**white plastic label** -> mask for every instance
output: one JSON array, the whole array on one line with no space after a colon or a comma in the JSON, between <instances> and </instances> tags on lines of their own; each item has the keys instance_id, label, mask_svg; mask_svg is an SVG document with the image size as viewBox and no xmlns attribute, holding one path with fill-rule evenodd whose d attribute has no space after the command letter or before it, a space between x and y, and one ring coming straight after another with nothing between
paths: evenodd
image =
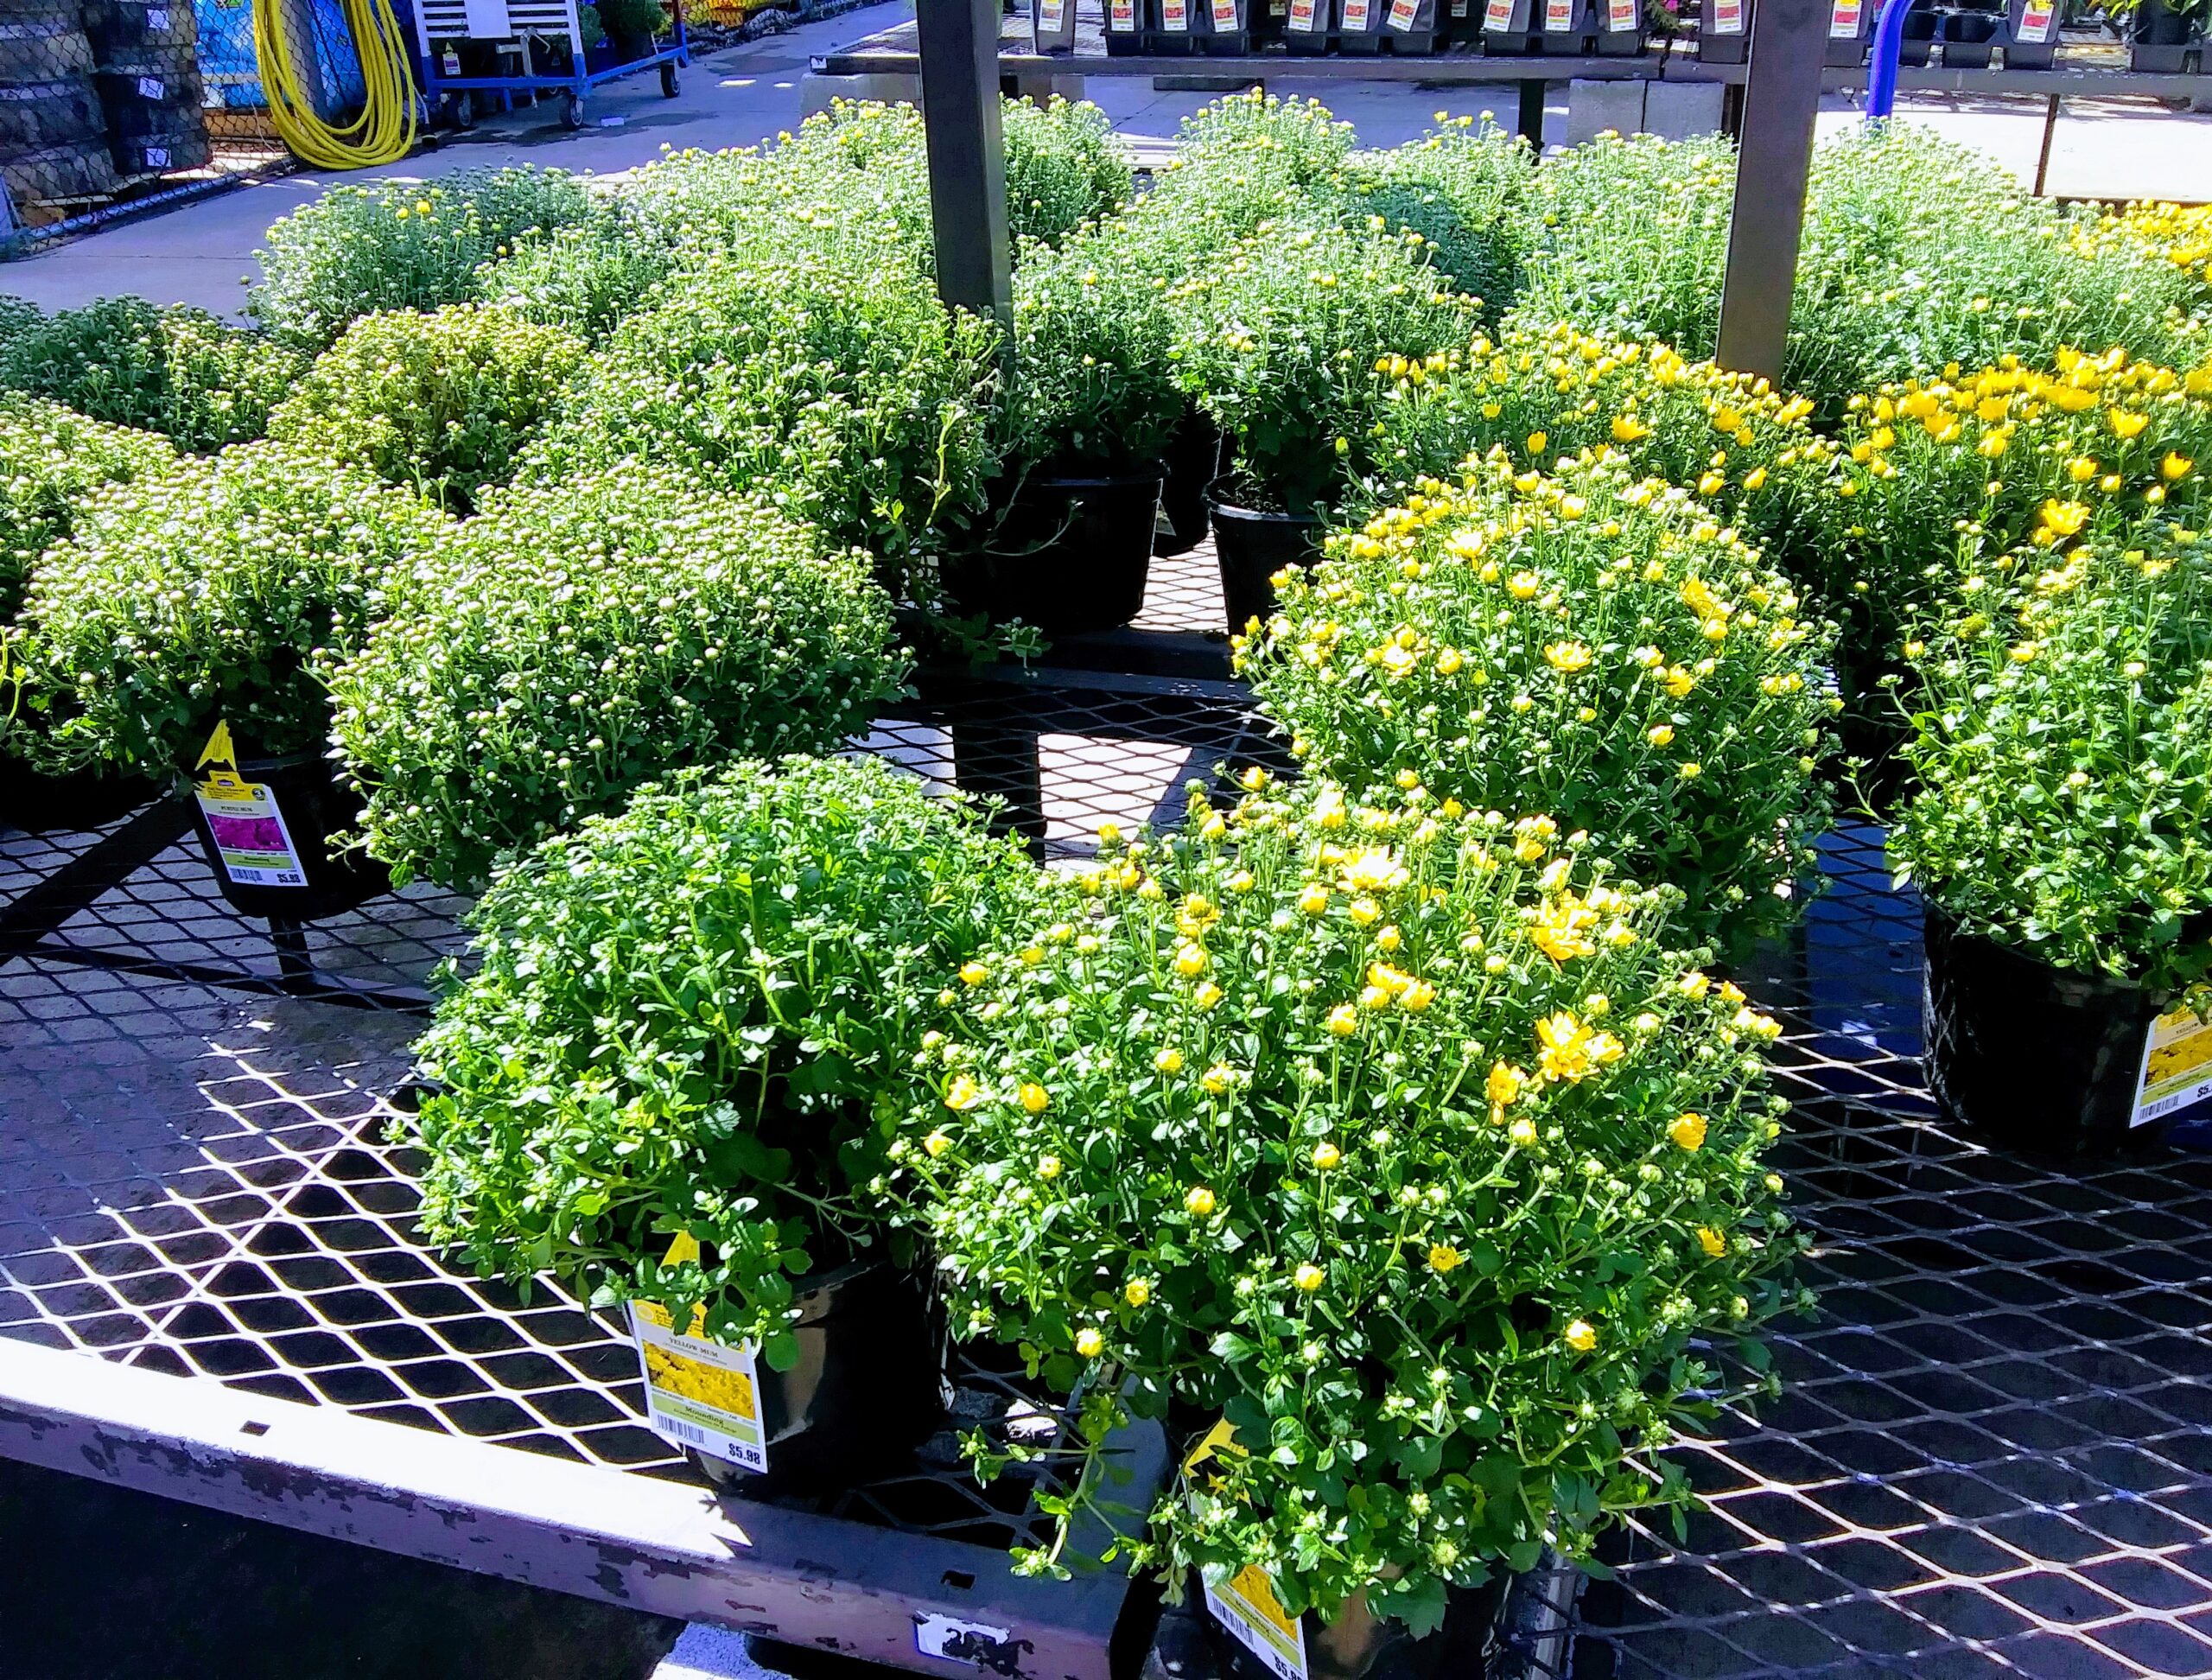
<instances>
[{"instance_id":1,"label":"white plastic label","mask_svg":"<svg viewBox=\"0 0 2212 1680\"><path fill-rule=\"evenodd\" d=\"M1134 32L1137 29L1134 0L1110 0L1108 16L1108 26L1113 31L1122 33Z\"/></svg>"},{"instance_id":2,"label":"white plastic label","mask_svg":"<svg viewBox=\"0 0 2212 1680\"><path fill-rule=\"evenodd\" d=\"M200 785L194 792L224 870L234 885L261 887L306 887L305 873L274 795L267 786L224 777Z\"/></svg>"},{"instance_id":3,"label":"white plastic label","mask_svg":"<svg viewBox=\"0 0 2212 1680\"><path fill-rule=\"evenodd\" d=\"M1639 26L1640 0L1607 0L1609 32L1618 34L1634 33Z\"/></svg>"},{"instance_id":4,"label":"white plastic label","mask_svg":"<svg viewBox=\"0 0 2212 1680\"><path fill-rule=\"evenodd\" d=\"M170 26L170 13L167 8L149 8L145 16L145 26L148 33L162 33L168 31Z\"/></svg>"},{"instance_id":5,"label":"white plastic label","mask_svg":"<svg viewBox=\"0 0 2212 1680\"><path fill-rule=\"evenodd\" d=\"M461 67L460 56L455 49L448 48L442 53L442 66L443 73L448 76L461 75Z\"/></svg>"},{"instance_id":6,"label":"white plastic label","mask_svg":"<svg viewBox=\"0 0 2212 1680\"><path fill-rule=\"evenodd\" d=\"M1392 0L1387 19L1390 28L1401 33L1410 32L1414 26L1418 13L1420 0Z\"/></svg>"},{"instance_id":7,"label":"white plastic label","mask_svg":"<svg viewBox=\"0 0 2212 1680\"><path fill-rule=\"evenodd\" d=\"M1711 30L1717 35L1741 35L1744 24L1743 0L1713 0Z\"/></svg>"},{"instance_id":8,"label":"white plastic label","mask_svg":"<svg viewBox=\"0 0 2212 1680\"><path fill-rule=\"evenodd\" d=\"M914 1638L917 1650L924 1655L1000 1673L1010 1671L1005 1658L1018 1654L1010 1628L963 1622L934 1613L917 1616Z\"/></svg>"},{"instance_id":9,"label":"white plastic label","mask_svg":"<svg viewBox=\"0 0 2212 1680\"><path fill-rule=\"evenodd\" d=\"M1306 1680L1308 1670L1302 1622L1282 1609L1266 1572L1249 1564L1217 1589L1210 1583L1205 1586L1205 1606L1217 1621L1281 1680Z\"/></svg>"},{"instance_id":10,"label":"white plastic label","mask_svg":"<svg viewBox=\"0 0 2212 1680\"><path fill-rule=\"evenodd\" d=\"M1578 0L1546 0L1545 30L1548 33L1562 33L1571 31L1574 23Z\"/></svg>"},{"instance_id":11,"label":"white plastic label","mask_svg":"<svg viewBox=\"0 0 2212 1680\"><path fill-rule=\"evenodd\" d=\"M1188 33L1189 21L1186 0L1162 0L1162 27L1164 31L1174 33Z\"/></svg>"},{"instance_id":12,"label":"white plastic label","mask_svg":"<svg viewBox=\"0 0 2212 1680\"><path fill-rule=\"evenodd\" d=\"M1063 29L1065 0L1042 0L1040 10L1040 29L1050 34L1058 34Z\"/></svg>"},{"instance_id":13,"label":"white plastic label","mask_svg":"<svg viewBox=\"0 0 2212 1680\"><path fill-rule=\"evenodd\" d=\"M629 1316L645 1386L649 1426L669 1440L759 1473L768 1468L760 1410L756 1352L750 1343L728 1347L702 1335L703 1309L696 1309L691 1331L680 1338L672 1333L668 1311L654 1301L632 1301Z\"/></svg>"},{"instance_id":14,"label":"white plastic label","mask_svg":"<svg viewBox=\"0 0 2212 1680\"><path fill-rule=\"evenodd\" d=\"M1355 33L1363 32L1367 29L1370 13L1370 0L1344 0L1342 26L1346 31Z\"/></svg>"},{"instance_id":15,"label":"white plastic label","mask_svg":"<svg viewBox=\"0 0 2212 1680\"><path fill-rule=\"evenodd\" d=\"M2023 10L2017 38L2022 44L2044 44L2050 39L2056 17L2056 7L2048 0L2040 0L2040 3L2027 4Z\"/></svg>"},{"instance_id":16,"label":"white plastic label","mask_svg":"<svg viewBox=\"0 0 2212 1680\"><path fill-rule=\"evenodd\" d=\"M1237 9L1237 0L1211 0L1211 20L1214 31L1218 34L1234 34L1241 27Z\"/></svg>"},{"instance_id":17,"label":"white plastic label","mask_svg":"<svg viewBox=\"0 0 2212 1680\"><path fill-rule=\"evenodd\" d=\"M2201 1021L2193 1011L2183 1007L2157 1018L2148 1032L2131 1126L2143 1125L2174 1114L2212 1096L2212 1021Z\"/></svg>"},{"instance_id":18,"label":"white plastic label","mask_svg":"<svg viewBox=\"0 0 2212 1680\"><path fill-rule=\"evenodd\" d=\"M1317 0L1291 0L1287 27L1291 30L1300 33L1315 33L1322 31L1325 26L1325 14L1318 10Z\"/></svg>"},{"instance_id":19,"label":"white plastic label","mask_svg":"<svg viewBox=\"0 0 2212 1680\"><path fill-rule=\"evenodd\" d=\"M1830 26L1828 33L1831 39L1852 39L1859 35L1862 14L1863 0L1834 0Z\"/></svg>"},{"instance_id":20,"label":"white plastic label","mask_svg":"<svg viewBox=\"0 0 2212 1680\"><path fill-rule=\"evenodd\" d=\"M1451 15L1456 18L1464 18L1470 15L1470 0L1452 0Z\"/></svg>"},{"instance_id":21,"label":"white plastic label","mask_svg":"<svg viewBox=\"0 0 2212 1680\"><path fill-rule=\"evenodd\" d=\"M137 81L137 93L141 99L156 102L162 100L165 93L165 85L160 78L150 76L139 76Z\"/></svg>"},{"instance_id":22,"label":"white plastic label","mask_svg":"<svg viewBox=\"0 0 2212 1680\"><path fill-rule=\"evenodd\" d=\"M1484 18L1484 27L1490 30L1506 31L1511 29L1515 0L1488 0Z\"/></svg>"}]
</instances>

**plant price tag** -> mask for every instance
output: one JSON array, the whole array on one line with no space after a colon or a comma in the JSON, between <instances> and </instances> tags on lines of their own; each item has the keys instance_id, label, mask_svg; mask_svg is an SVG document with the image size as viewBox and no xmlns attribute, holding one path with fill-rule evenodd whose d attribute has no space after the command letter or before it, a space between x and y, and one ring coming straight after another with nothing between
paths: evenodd
<instances>
[{"instance_id":1,"label":"plant price tag","mask_svg":"<svg viewBox=\"0 0 2212 1680\"><path fill-rule=\"evenodd\" d=\"M1641 0L1607 0L1608 12L1608 29L1611 33L1624 34L1635 32L1638 26Z\"/></svg>"},{"instance_id":2,"label":"plant price tag","mask_svg":"<svg viewBox=\"0 0 2212 1680\"><path fill-rule=\"evenodd\" d=\"M2029 3L2023 10L2017 39L2024 44L2043 44L2050 40L2056 16L2055 5L2043 0L2041 3Z\"/></svg>"},{"instance_id":3,"label":"plant price tag","mask_svg":"<svg viewBox=\"0 0 2212 1680\"><path fill-rule=\"evenodd\" d=\"M638 1347L646 1393L649 1426L666 1438L757 1473L767 1470L765 1435L759 1412L759 1389L755 1351L750 1343L730 1347L708 1340L702 1333L704 1308L696 1309L691 1330L681 1338L672 1333L670 1314L656 1301L630 1302L631 1328Z\"/></svg>"},{"instance_id":4,"label":"plant price tag","mask_svg":"<svg viewBox=\"0 0 2212 1680\"><path fill-rule=\"evenodd\" d=\"M1828 35L1833 39L1851 39L1859 35L1862 14L1863 0L1834 0Z\"/></svg>"},{"instance_id":5,"label":"plant price tag","mask_svg":"<svg viewBox=\"0 0 2212 1680\"><path fill-rule=\"evenodd\" d=\"M1108 15L1108 27L1114 31L1120 33L1133 33L1137 28L1134 0L1110 0Z\"/></svg>"},{"instance_id":6,"label":"plant price tag","mask_svg":"<svg viewBox=\"0 0 2212 1680\"><path fill-rule=\"evenodd\" d=\"M1317 15L1316 0L1291 0L1287 24L1289 29L1300 33L1315 33L1324 27L1323 17Z\"/></svg>"},{"instance_id":7,"label":"plant price tag","mask_svg":"<svg viewBox=\"0 0 2212 1680\"><path fill-rule=\"evenodd\" d=\"M1344 0L1342 26L1346 32L1359 33L1367 29L1370 15L1370 0Z\"/></svg>"},{"instance_id":8,"label":"plant price tag","mask_svg":"<svg viewBox=\"0 0 2212 1680\"><path fill-rule=\"evenodd\" d=\"M1047 34L1056 34L1063 29L1065 0L1042 0L1040 28Z\"/></svg>"},{"instance_id":9,"label":"plant price tag","mask_svg":"<svg viewBox=\"0 0 2212 1680\"><path fill-rule=\"evenodd\" d=\"M1222 34L1234 34L1240 27L1237 9L1237 0L1211 0L1211 16L1214 31Z\"/></svg>"},{"instance_id":10,"label":"plant price tag","mask_svg":"<svg viewBox=\"0 0 2212 1680\"><path fill-rule=\"evenodd\" d=\"M1545 31L1554 33L1569 32L1573 27L1578 0L1546 0Z\"/></svg>"},{"instance_id":11,"label":"plant price tag","mask_svg":"<svg viewBox=\"0 0 2212 1680\"><path fill-rule=\"evenodd\" d=\"M1740 35L1744 25L1743 0L1714 0L1711 26L1713 33L1723 35Z\"/></svg>"},{"instance_id":12,"label":"plant price tag","mask_svg":"<svg viewBox=\"0 0 2212 1680\"><path fill-rule=\"evenodd\" d=\"M1217 1621L1281 1680L1307 1680L1308 1670L1302 1623L1282 1609L1267 1574L1255 1565L1248 1565L1218 1588L1205 1585L1206 1607Z\"/></svg>"},{"instance_id":13,"label":"plant price tag","mask_svg":"<svg viewBox=\"0 0 2212 1680\"><path fill-rule=\"evenodd\" d=\"M1166 32L1186 33L1190 28L1186 0L1162 0L1162 28Z\"/></svg>"},{"instance_id":14,"label":"plant price tag","mask_svg":"<svg viewBox=\"0 0 2212 1680\"><path fill-rule=\"evenodd\" d=\"M1414 29L1419 10L1420 0L1391 0L1387 21L1389 27L1401 33L1408 33Z\"/></svg>"},{"instance_id":15,"label":"plant price tag","mask_svg":"<svg viewBox=\"0 0 2212 1680\"><path fill-rule=\"evenodd\" d=\"M226 874L234 885L261 887L306 887L305 873L273 793L268 786L219 773L195 787L195 795Z\"/></svg>"},{"instance_id":16,"label":"plant price tag","mask_svg":"<svg viewBox=\"0 0 2212 1680\"><path fill-rule=\"evenodd\" d=\"M2139 1126L2181 1111L2212 1095L2212 1021L2201 1021L2191 1009L2180 1007L2154 1021L2148 1033L2131 1126Z\"/></svg>"},{"instance_id":17,"label":"plant price tag","mask_svg":"<svg viewBox=\"0 0 2212 1680\"><path fill-rule=\"evenodd\" d=\"M1514 0L1488 0L1484 17L1484 29L1503 32L1509 31L1511 27L1514 10Z\"/></svg>"}]
</instances>

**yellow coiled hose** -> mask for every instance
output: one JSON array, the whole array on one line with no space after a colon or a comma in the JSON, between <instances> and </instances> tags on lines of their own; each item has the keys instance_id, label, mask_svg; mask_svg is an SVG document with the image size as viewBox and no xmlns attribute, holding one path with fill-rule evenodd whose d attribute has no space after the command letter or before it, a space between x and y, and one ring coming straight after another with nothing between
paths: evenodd
<instances>
[{"instance_id":1,"label":"yellow coiled hose","mask_svg":"<svg viewBox=\"0 0 2212 1680\"><path fill-rule=\"evenodd\" d=\"M271 118L280 137L301 160L316 168L343 169L387 164L407 156L416 132L416 90L412 78L410 48L389 0L341 0L342 10L362 67L366 98L359 116L343 127L334 127L319 116L278 16L279 0L251 0L256 54ZM311 52L306 74L316 72Z\"/></svg>"}]
</instances>

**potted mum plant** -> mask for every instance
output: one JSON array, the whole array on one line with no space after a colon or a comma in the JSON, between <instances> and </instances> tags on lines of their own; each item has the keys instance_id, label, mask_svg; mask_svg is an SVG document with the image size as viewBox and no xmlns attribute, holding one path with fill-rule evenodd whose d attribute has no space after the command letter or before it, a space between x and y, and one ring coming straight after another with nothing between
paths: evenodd
<instances>
[{"instance_id":1,"label":"potted mum plant","mask_svg":"<svg viewBox=\"0 0 2212 1680\"><path fill-rule=\"evenodd\" d=\"M104 424L41 398L0 392L0 636L10 639L10 679L0 697L0 710L10 721L0 728L0 822L28 832L97 827L156 797L157 786L145 777L106 773L97 765L55 773L35 769L22 754L29 734L41 727L44 713L22 696L16 623L37 563L48 547L67 536L86 499L101 485L126 482L175 469L175 449L156 434Z\"/></svg>"},{"instance_id":2,"label":"potted mum plant","mask_svg":"<svg viewBox=\"0 0 2212 1680\"><path fill-rule=\"evenodd\" d=\"M868 555L829 548L817 531L758 500L702 492L684 473L633 466L554 487L513 487L492 493L423 570L406 611L390 615L346 658L325 662L333 736L359 799L360 841L403 881L421 876L458 889L481 885L501 855L621 803L634 788L679 769L730 758L836 750L900 684L906 661L893 646L891 603L872 580Z\"/></svg>"},{"instance_id":3,"label":"potted mum plant","mask_svg":"<svg viewBox=\"0 0 2212 1680\"><path fill-rule=\"evenodd\" d=\"M1303 765L1370 798L1409 780L1482 810L1532 804L1604 841L1627 869L1683 888L1686 926L1739 954L1755 935L1788 924L1827 808L1815 777L1833 703L1818 691L1831 630L1807 612L1792 586L1689 492L1642 476L1616 458L1560 461L1557 477L1521 468L1501 450L1471 463L1460 486L1427 480L1402 504L1330 539L1330 557L1309 576L1287 579L1268 625L1240 645L1236 660Z\"/></svg>"},{"instance_id":4,"label":"potted mum plant","mask_svg":"<svg viewBox=\"0 0 2212 1680\"><path fill-rule=\"evenodd\" d=\"M1926 1030L1929 1085L1945 1115L2023 1149L2100 1155L2156 1136L2161 1123L2212 1092L2212 862L2203 845L2203 817L2212 773L2212 544L2190 527L2161 519L2127 531L2076 538L2043 524L2024 545L1969 577L1955 607L1923 640L1910 644L1920 697L1906 754L1920 781L1891 837L1900 877L1917 882L1926 904Z\"/></svg>"},{"instance_id":5,"label":"potted mum plant","mask_svg":"<svg viewBox=\"0 0 2212 1680\"><path fill-rule=\"evenodd\" d=\"M940 984L1022 901L1035 873L1016 843L988 838L977 812L882 761L795 759L684 778L539 844L501 872L471 915L472 965L451 974L418 1059L429 1093L405 1130L428 1156L423 1216L429 1235L519 1286L548 1270L575 1282L601 1308L634 1302L660 1326L692 1325L712 1344L752 1349L753 1416L766 1473L785 1486L849 1476L892 1460L938 1426L942 1414L942 1333L915 1266L912 1238L887 1231L870 1190L917 1079L912 1066Z\"/></svg>"},{"instance_id":6,"label":"potted mum plant","mask_svg":"<svg viewBox=\"0 0 2212 1680\"><path fill-rule=\"evenodd\" d=\"M1702 1413L1717 1380L1704 1348L1739 1342L1785 1299L1776 1270L1795 1243L1761 1155L1777 1131L1760 1053L1777 1026L1659 941L1673 891L1633 887L1548 816L1470 811L1415 786L1368 805L1323 781L1279 796L1255 771L1233 812L1212 811L1195 786L1186 825L1167 837L1103 835L1099 858L961 970L947 1021L918 1060L933 1087L891 1151L916 1219L934 1243L955 1333L1020 1342L1054 1379L1087 1378L1092 1439L1125 1411L1167 1418L1181 1474L1117 1553L1168 1582L1249 1599L1255 1576L1318 1650L1358 1647L1342 1671L1357 1674L1382 1642L1351 1635L1376 1622L1425 1635L1441 1623L1451 1593L1533 1564L1545 1543L1580 1558L1615 1513L1685 1496L1681 1468L1656 1454L1676 1420ZM1116 1524L1109 1483L1090 1466L1066 1513ZM1068 1567L1066 1529L1021 1562L1033 1572Z\"/></svg>"},{"instance_id":7,"label":"potted mum plant","mask_svg":"<svg viewBox=\"0 0 2212 1680\"><path fill-rule=\"evenodd\" d=\"M81 509L70 538L51 550L33 575L22 618L28 702L40 719L21 746L34 768L61 775L84 771L181 781L195 790L194 817L217 885L242 913L296 920L340 913L386 888L385 873L334 843L354 812L323 752L331 715L316 657L356 646L418 558L447 540L451 525L435 508L371 475L262 442L96 492Z\"/></svg>"},{"instance_id":8,"label":"potted mum plant","mask_svg":"<svg viewBox=\"0 0 2212 1680\"><path fill-rule=\"evenodd\" d=\"M1181 326L1175 353L1183 386L1222 430L1227 467L1209 493L1230 627L1236 633L1269 610L1272 576L1318 558L1323 523L1351 480L1364 469L1373 422L1388 385L1375 364L1392 351L1416 357L1464 343L1475 328L1476 307L1418 258L1421 235L1395 239L1325 226L1265 225L1172 292Z\"/></svg>"},{"instance_id":9,"label":"potted mum plant","mask_svg":"<svg viewBox=\"0 0 2212 1680\"><path fill-rule=\"evenodd\" d=\"M1028 245L1014 278L1013 370L1001 417L1001 476L989 495L996 515L982 525L971 546L945 562L947 591L957 608L1000 619L1021 618L1048 633L1109 629L1127 623L1141 610L1165 476L1162 457L1185 410L1170 359L1174 328L1150 263L1145 224L1115 220L1075 234L1059 249Z\"/></svg>"}]
</instances>

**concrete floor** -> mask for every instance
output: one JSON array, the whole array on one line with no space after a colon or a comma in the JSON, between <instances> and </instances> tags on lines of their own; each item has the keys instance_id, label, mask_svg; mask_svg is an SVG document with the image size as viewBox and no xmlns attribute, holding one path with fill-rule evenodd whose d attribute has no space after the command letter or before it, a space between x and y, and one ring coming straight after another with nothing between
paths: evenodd
<instances>
[{"instance_id":1,"label":"concrete floor","mask_svg":"<svg viewBox=\"0 0 2212 1680\"><path fill-rule=\"evenodd\" d=\"M487 119L474 131L367 178L423 179L461 169L526 162L615 175L651 161L663 150L757 143L797 124L809 57L911 16L911 0L891 0L702 58L684 73L679 97L664 100L651 75L595 91L589 112L596 125L577 133L562 127L555 102ZM257 269L254 254L269 224L344 177L315 171L259 181L211 200L89 236L61 248L0 267L0 289L54 309L122 292L234 314ZM2204 198L2212 192L2212 113L2176 112L2150 100L2068 101L2056 132L2046 190L2063 195ZM1418 136L1440 111L1455 116L1493 110L1510 122L1516 100L1512 86L1318 85L1329 105L1371 145L1391 145ZM2044 110L2040 98L1928 97L1900 101L1899 113L1987 151L2026 181L2033 179ZM1088 92L1144 155L1173 137L1181 119L1212 96L1199 92L1157 92L1147 80L1091 77ZM1568 132L1567 88L1555 86L1546 136L1555 143ZM1820 120L1825 132L1859 120L1852 104L1833 96Z\"/></svg>"}]
</instances>

